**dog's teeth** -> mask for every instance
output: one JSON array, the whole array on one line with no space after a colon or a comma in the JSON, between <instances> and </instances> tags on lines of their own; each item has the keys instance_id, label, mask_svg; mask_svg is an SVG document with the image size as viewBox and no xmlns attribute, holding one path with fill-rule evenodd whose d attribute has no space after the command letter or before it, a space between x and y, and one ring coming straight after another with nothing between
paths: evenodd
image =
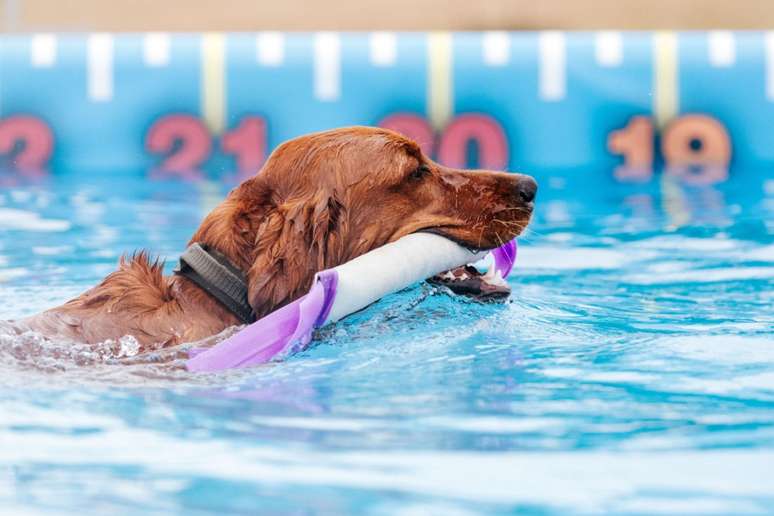
<instances>
[{"instance_id":1,"label":"dog's teeth","mask_svg":"<svg viewBox=\"0 0 774 516\"><path fill-rule=\"evenodd\" d=\"M494 280L496 272L494 266L490 266L487 271L483 276L484 281Z\"/></svg>"},{"instance_id":2,"label":"dog's teeth","mask_svg":"<svg viewBox=\"0 0 774 516\"><path fill-rule=\"evenodd\" d=\"M495 267L492 265L482 277L483 281L489 284L497 286L507 286L507 282L503 278L499 271L497 271Z\"/></svg>"},{"instance_id":3,"label":"dog's teeth","mask_svg":"<svg viewBox=\"0 0 774 516\"><path fill-rule=\"evenodd\" d=\"M441 275L440 278L444 280L446 280L453 281L455 278L454 274L450 271L447 271Z\"/></svg>"}]
</instances>

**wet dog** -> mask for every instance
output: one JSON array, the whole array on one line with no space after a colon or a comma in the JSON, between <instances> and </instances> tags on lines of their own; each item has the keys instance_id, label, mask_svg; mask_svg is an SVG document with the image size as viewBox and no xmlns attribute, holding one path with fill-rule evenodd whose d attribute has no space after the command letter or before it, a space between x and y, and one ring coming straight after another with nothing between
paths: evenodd
<instances>
[{"instance_id":1,"label":"wet dog","mask_svg":"<svg viewBox=\"0 0 774 516\"><path fill-rule=\"evenodd\" d=\"M405 235L421 231L437 233L473 250L492 249L520 234L531 218L537 185L534 179L525 175L483 170L459 170L445 167L424 156L416 143L395 132L378 128L356 127L326 131L296 138L277 147L258 174L239 185L205 219L191 239L225 258L246 281L246 301L254 317L261 317L306 293L317 270L334 267ZM61 306L17 322L46 336L67 338L86 343L96 343L129 335L135 337L144 351L206 338L242 322L234 313L195 282L181 275L163 276L161 264L142 251L120 261L118 269L93 288ZM501 286L487 284L474 269L462 268L434 279L464 293L496 297L504 292Z\"/></svg>"}]
</instances>

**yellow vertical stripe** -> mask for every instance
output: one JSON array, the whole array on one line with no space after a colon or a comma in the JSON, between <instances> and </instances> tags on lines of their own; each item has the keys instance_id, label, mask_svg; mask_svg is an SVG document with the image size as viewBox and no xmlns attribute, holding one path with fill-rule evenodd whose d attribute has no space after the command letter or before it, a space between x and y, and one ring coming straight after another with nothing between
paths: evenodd
<instances>
[{"instance_id":1,"label":"yellow vertical stripe","mask_svg":"<svg viewBox=\"0 0 774 516\"><path fill-rule=\"evenodd\" d=\"M678 44L677 35L673 32L658 32L654 34L653 49L654 55L653 114L656 127L662 130L678 115L679 109L678 95L679 91L678 74ZM668 216L669 222L665 230L672 231L690 222L692 215L686 203L683 191L678 178L674 177L670 172L666 163L666 168L660 177L660 184L662 208Z\"/></svg>"},{"instance_id":2,"label":"yellow vertical stripe","mask_svg":"<svg viewBox=\"0 0 774 516\"><path fill-rule=\"evenodd\" d=\"M447 32L433 32L428 35L428 44L427 111L431 125L438 130L444 128L451 118L453 107L452 70L452 35Z\"/></svg>"},{"instance_id":3,"label":"yellow vertical stripe","mask_svg":"<svg viewBox=\"0 0 774 516\"><path fill-rule=\"evenodd\" d=\"M226 102L225 93L225 36L220 33L204 33L202 39L201 56L202 60L201 73L201 104L202 115L207 125L214 134L220 134L224 131L226 118L225 109Z\"/></svg>"},{"instance_id":4,"label":"yellow vertical stripe","mask_svg":"<svg viewBox=\"0 0 774 516\"><path fill-rule=\"evenodd\" d=\"M679 109L678 100L678 64L677 35L673 32L658 32L654 34L653 46L654 58L653 81L653 112L656 126L663 129L677 114Z\"/></svg>"}]
</instances>

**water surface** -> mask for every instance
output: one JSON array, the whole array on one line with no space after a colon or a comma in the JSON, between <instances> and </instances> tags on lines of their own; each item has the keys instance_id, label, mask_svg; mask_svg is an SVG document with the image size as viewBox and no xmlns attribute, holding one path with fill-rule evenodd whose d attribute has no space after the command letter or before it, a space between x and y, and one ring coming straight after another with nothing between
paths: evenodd
<instances>
[{"instance_id":1,"label":"water surface","mask_svg":"<svg viewBox=\"0 0 774 516\"><path fill-rule=\"evenodd\" d=\"M578 187L563 179L543 178L533 227L522 239L508 303L480 305L425 285L413 286L319 333L312 348L282 363L215 375L193 375L165 364L115 365L115 356L132 352L117 342L95 354L67 343L47 343L32 335L0 338L0 511L5 513L252 512L282 513L461 514L524 512L755 513L774 510L774 181L760 179L699 188L661 181L643 186ZM137 175L107 175L91 177L57 177L34 184L11 184L0 190L0 319L18 318L58 304L93 285L113 269L121 253L144 247L173 262L202 217L228 190L219 183L148 182Z\"/></svg>"}]
</instances>

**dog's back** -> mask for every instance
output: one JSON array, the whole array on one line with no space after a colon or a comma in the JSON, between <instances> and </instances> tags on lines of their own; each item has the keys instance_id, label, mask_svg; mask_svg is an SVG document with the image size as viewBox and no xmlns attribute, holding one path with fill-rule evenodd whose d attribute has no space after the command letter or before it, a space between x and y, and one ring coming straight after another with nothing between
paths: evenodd
<instances>
[{"instance_id":1,"label":"dog's back","mask_svg":"<svg viewBox=\"0 0 774 516\"><path fill-rule=\"evenodd\" d=\"M162 276L163 263L151 261L146 253L140 252L129 258L121 258L118 269L96 286L64 304L20 321L21 325L45 335L54 335L82 342L93 344L109 339L119 339L126 335L134 336L145 350L198 340L221 331L228 326L236 323L232 315L205 295L198 294L196 287L187 284L185 278Z\"/></svg>"}]
</instances>

